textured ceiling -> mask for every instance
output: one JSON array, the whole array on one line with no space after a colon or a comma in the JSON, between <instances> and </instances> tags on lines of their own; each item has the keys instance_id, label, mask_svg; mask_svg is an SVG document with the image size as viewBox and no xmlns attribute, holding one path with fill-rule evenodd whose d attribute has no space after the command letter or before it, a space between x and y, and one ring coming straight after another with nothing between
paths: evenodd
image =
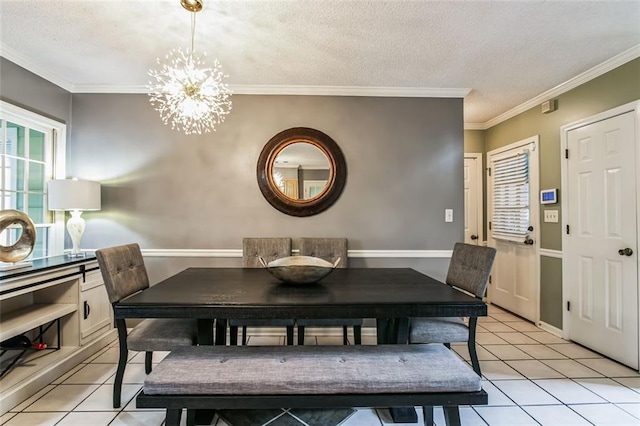
<instances>
[{"instance_id":1,"label":"textured ceiling","mask_svg":"<svg viewBox=\"0 0 640 426\"><path fill-rule=\"evenodd\" d=\"M334 0L209 0L197 16L195 47L221 62L231 88L238 93L286 93L295 88L301 93L350 94L356 91L405 96L462 93L466 91L440 89L471 89L464 102L466 123L484 123L624 52L640 50L640 1L458 1ZM145 92L149 69L172 48L190 46L190 14L180 7L178 0L0 0L0 55L73 92Z\"/></svg>"}]
</instances>

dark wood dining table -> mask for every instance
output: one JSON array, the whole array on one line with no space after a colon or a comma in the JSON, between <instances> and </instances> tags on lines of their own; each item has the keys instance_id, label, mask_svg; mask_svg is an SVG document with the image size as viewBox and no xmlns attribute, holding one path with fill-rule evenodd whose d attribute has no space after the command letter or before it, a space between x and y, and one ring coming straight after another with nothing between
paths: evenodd
<instances>
[{"instance_id":1,"label":"dark wood dining table","mask_svg":"<svg viewBox=\"0 0 640 426\"><path fill-rule=\"evenodd\" d=\"M299 285L281 283L266 270L258 268L188 268L141 292L131 296L114 305L115 318L198 318L198 343L204 345L225 345L227 319L369 318L376 318L378 344L404 344L408 342L409 318L414 317L487 316L487 306L483 301L455 289L431 277L409 268L356 268L336 269L318 283Z\"/></svg>"}]
</instances>

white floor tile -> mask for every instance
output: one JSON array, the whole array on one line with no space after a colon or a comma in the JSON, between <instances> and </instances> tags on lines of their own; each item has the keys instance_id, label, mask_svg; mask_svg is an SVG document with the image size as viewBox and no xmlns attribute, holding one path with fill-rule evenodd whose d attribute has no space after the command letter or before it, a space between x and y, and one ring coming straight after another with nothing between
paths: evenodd
<instances>
[{"instance_id":1,"label":"white floor tile","mask_svg":"<svg viewBox=\"0 0 640 426\"><path fill-rule=\"evenodd\" d=\"M640 394L632 390L627 387L608 378L592 378L590 379L576 379L575 381L603 398L609 402L618 403L640 403Z\"/></svg>"},{"instance_id":2,"label":"white floor tile","mask_svg":"<svg viewBox=\"0 0 640 426\"><path fill-rule=\"evenodd\" d=\"M497 323L500 322L496 319L489 316L485 316L487 317L478 317L478 323L480 324L493 323Z\"/></svg>"},{"instance_id":3,"label":"white floor tile","mask_svg":"<svg viewBox=\"0 0 640 426\"><path fill-rule=\"evenodd\" d=\"M616 404L618 407L640 420L640 404Z\"/></svg>"},{"instance_id":4,"label":"white floor tile","mask_svg":"<svg viewBox=\"0 0 640 426\"><path fill-rule=\"evenodd\" d=\"M533 359L531 360L524 360L504 361L510 366L527 378L532 379L561 378L566 377L555 370L537 360Z\"/></svg>"},{"instance_id":5,"label":"white floor tile","mask_svg":"<svg viewBox=\"0 0 640 426\"><path fill-rule=\"evenodd\" d=\"M537 360L550 359L566 359L567 357L561 353L554 350L547 346L542 344L520 345L514 345L519 349L523 351L531 356Z\"/></svg>"},{"instance_id":6,"label":"white floor tile","mask_svg":"<svg viewBox=\"0 0 640 426\"><path fill-rule=\"evenodd\" d=\"M541 343L546 344L567 344L568 342L559 337L545 331L540 331L536 332L524 332L524 334L533 339Z\"/></svg>"},{"instance_id":7,"label":"white floor tile","mask_svg":"<svg viewBox=\"0 0 640 426\"><path fill-rule=\"evenodd\" d=\"M563 343L559 344L552 344L546 345L550 348L565 355L570 358L576 359L581 358L602 358L602 355L596 353L588 349L576 344L570 343Z\"/></svg>"},{"instance_id":8,"label":"white floor tile","mask_svg":"<svg viewBox=\"0 0 640 426\"><path fill-rule=\"evenodd\" d=\"M27 407L33 403L41 397L49 392L56 387L53 385L47 385L42 389L23 401L19 404L12 408L10 411L17 412L23 411Z\"/></svg>"},{"instance_id":9,"label":"white floor tile","mask_svg":"<svg viewBox=\"0 0 640 426\"><path fill-rule=\"evenodd\" d=\"M521 379L526 379L522 375L508 365L502 361L480 361L481 370L483 376L490 380L498 380Z\"/></svg>"},{"instance_id":10,"label":"white floor tile","mask_svg":"<svg viewBox=\"0 0 640 426\"><path fill-rule=\"evenodd\" d=\"M613 378L613 380L622 384L640 393L640 377L632 377L628 378Z\"/></svg>"},{"instance_id":11,"label":"white floor tile","mask_svg":"<svg viewBox=\"0 0 640 426\"><path fill-rule=\"evenodd\" d=\"M508 326L520 332L534 332L542 330L534 324L527 321L515 321L513 322L509 322Z\"/></svg>"},{"instance_id":12,"label":"white floor tile","mask_svg":"<svg viewBox=\"0 0 640 426\"><path fill-rule=\"evenodd\" d=\"M361 344L364 345L377 345L377 338L378 337L374 336L363 335L361 338Z\"/></svg>"},{"instance_id":13,"label":"white floor tile","mask_svg":"<svg viewBox=\"0 0 640 426\"><path fill-rule=\"evenodd\" d=\"M134 364L127 364L123 377L123 383L128 384L142 384L146 376L144 364L132 363ZM103 383L109 384L113 384L115 380L115 374L113 374Z\"/></svg>"},{"instance_id":14,"label":"white floor tile","mask_svg":"<svg viewBox=\"0 0 640 426\"><path fill-rule=\"evenodd\" d=\"M577 361L600 373L608 377L640 377L640 374L636 371L617 362L606 358L601 358L597 359L582 359Z\"/></svg>"},{"instance_id":15,"label":"white floor tile","mask_svg":"<svg viewBox=\"0 0 640 426\"><path fill-rule=\"evenodd\" d=\"M479 360L498 360L498 358L483 347L479 345L476 345L476 350L477 356ZM470 357L467 345L463 344L464 345L452 345L452 349L461 357L465 360L469 361Z\"/></svg>"},{"instance_id":16,"label":"white floor tile","mask_svg":"<svg viewBox=\"0 0 640 426\"><path fill-rule=\"evenodd\" d=\"M507 324L499 322L491 323L493 322L489 322L485 323L482 323L480 326L485 329L492 332L514 332L515 330L507 325Z\"/></svg>"},{"instance_id":17,"label":"white floor tile","mask_svg":"<svg viewBox=\"0 0 640 426\"><path fill-rule=\"evenodd\" d=\"M505 313L491 313L490 316L502 322L519 322L523 320L523 319L515 315L509 313L503 312Z\"/></svg>"},{"instance_id":18,"label":"white floor tile","mask_svg":"<svg viewBox=\"0 0 640 426\"><path fill-rule=\"evenodd\" d=\"M62 384L102 384L111 376L116 372L116 364L105 364L93 363L86 365L65 380Z\"/></svg>"},{"instance_id":19,"label":"white floor tile","mask_svg":"<svg viewBox=\"0 0 640 426\"><path fill-rule=\"evenodd\" d=\"M378 426L382 424L378 417L377 413L374 409L366 408L358 409L358 410L344 422L339 426Z\"/></svg>"},{"instance_id":20,"label":"white floor tile","mask_svg":"<svg viewBox=\"0 0 640 426\"><path fill-rule=\"evenodd\" d=\"M119 359L119 347L111 347L101 353L92 360L91 363L104 363L117 364ZM128 362L133 362L133 358L137 356L139 352L129 351L127 357ZM142 362L144 362L144 353L143 353Z\"/></svg>"},{"instance_id":21,"label":"white floor tile","mask_svg":"<svg viewBox=\"0 0 640 426\"><path fill-rule=\"evenodd\" d=\"M540 380L534 380L533 382L545 390L563 403L566 404L583 404L602 403L606 401L597 395L573 381L569 379L544 379Z\"/></svg>"},{"instance_id":22,"label":"white floor tile","mask_svg":"<svg viewBox=\"0 0 640 426\"><path fill-rule=\"evenodd\" d=\"M78 385L67 385L63 384L57 386L25 409L24 411L31 412L60 411L71 411L85 399L89 395L97 389L99 385L86 384Z\"/></svg>"},{"instance_id":23,"label":"white floor tile","mask_svg":"<svg viewBox=\"0 0 640 426\"><path fill-rule=\"evenodd\" d=\"M509 343L502 339L495 334L490 332L481 332L476 334L476 344L485 345L489 345L494 344L496 345L501 344L505 345Z\"/></svg>"},{"instance_id":24,"label":"white floor tile","mask_svg":"<svg viewBox=\"0 0 640 426\"><path fill-rule=\"evenodd\" d=\"M558 400L532 382L527 380L505 380L503 381L496 381L494 385L518 405L544 405L561 404Z\"/></svg>"},{"instance_id":25,"label":"white floor tile","mask_svg":"<svg viewBox=\"0 0 640 426\"><path fill-rule=\"evenodd\" d=\"M538 342L531 338L519 332L496 332L495 334L502 339L511 344L537 344Z\"/></svg>"},{"instance_id":26,"label":"white floor tile","mask_svg":"<svg viewBox=\"0 0 640 426\"><path fill-rule=\"evenodd\" d=\"M485 421L492 426L512 426L517 425L521 426L530 425L534 425L539 426L538 423L521 408L516 406L512 407L491 407L475 406L474 408L483 419Z\"/></svg>"},{"instance_id":27,"label":"white floor tile","mask_svg":"<svg viewBox=\"0 0 640 426\"><path fill-rule=\"evenodd\" d=\"M113 384L106 384L101 386L76 407L74 411L119 411L119 408L113 408ZM127 405L137 394L141 390L141 385L133 385L123 384L121 394L121 402L122 406Z\"/></svg>"},{"instance_id":28,"label":"white floor tile","mask_svg":"<svg viewBox=\"0 0 640 426\"><path fill-rule=\"evenodd\" d=\"M317 336L316 338L318 346L319 345L342 345L343 343L342 336Z\"/></svg>"},{"instance_id":29,"label":"white floor tile","mask_svg":"<svg viewBox=\"0 0 640 426\"><path fill-rule=\"evenodd\" d=\"M491 382L487 380L483 380L482 387L488 394L488 406L511 406L516 405L514 401L509 398L498 388Z\"/></svg>"},{"instance_id":30,"label":"white floor tile","mask_svg":"<svg viewBox=\"0 0 640 426\"><path fill-rule=\"evenodd\" d=\"M529 406L521 407L543 426L588 426L592 424L586 420L574 411L564 405L553 405L549 406Z\"/></svg>"},{"instance_id":31,"label":"white floor tile","mask_svg":"<svg viewBox=\"0 0 640 426\"><path fill-rule=\"evenodd\" d=\"M460 414L461 424L467 426L486 426L487 424L477 412L473 408L469 407L460 407ZM444 421L443 423L439 423L436 425L440 426L440 425L444 426Z\"/></svg>"},{"instance_id":32,"label":"white floor tile","mask_svg":"<svg viewBox=\"0 0 640 426\"><path fill-rule=\"evenodd\" d=\"M165 418L165 411L124 411L119 413L109 426L159 426L163 425ZM183 415L183 421L186 416Z\"/></svg>"},{"instance_id":33,"label":"white floor tile","mask_svg":"<svg viewBox=\"0 0 640 426\"><path fill-rule=\"evenodd\" d=\"M0 425L4 425L6 423L13 417L18 413L8 412L0 416Z\"/></svg>"},{"instance_id":34,"label":"white floor tile","mask_svg":"<svg viewBox=\"0 0 640 426\"><path fill-rule=\"evenodd\" d=\"M596 425L638 426L638 419L634 417L625 411L612 404L587 404L583 405L572 405L569 407L591 422Z\"/></svg>"},{"instance_id":35,"label":"white floor tile","mask_svg":"<svg viewBox=\"0 0 640 426\"><path fill-rule=\"evenodd\" d=\"M542 360L543 363L556 370L562 374L569 378L585 378L602 377L601 374L573 360L565 359L567 360Z\"/></svg>"},{"instance_id":36,"label":"white floor tile","mask_svg":"<svg viewBox=\"0 0 640 426\"><path fill-rule=\"evenodd\" d=\"M70 412L55 426L107 426L115 417L117 413L115 412L104 412L97 411L93 412Z\"/></svg>"},{"instance_id":37,"label":"white floor tile","mask_svg":"<svg viewBox=\"0 0 640 426\"><path fill-rule=\"evenodd\" d=\"M87 364L82 364L82 363L77 365L59 377L57 379L53 380L51 384L61 384L71 376L81 369L85 367Z\"/></svg>"},{"instance_id":38,"label":"white floor tile","mask_svg":"<svg viewBox=\"0 0 640 426\"><path fill-rule=\"evenodd\" d=\"M526 353L516 347L512 345L481 345L486 349L501 360L517 360L532 359L532 357Z\"/></svg>"},{"instance_id":39,"label":"white floor tile","mask_svg":"<svg viewBox=\"0 0 640 426\"><path fill-rule=\"evenodd\" d=\"M249 336L247 340L247 345L260 346L279 346L284 344L284 339L279 336Z\"/></svg>"},{"instance_id":40,"label":"white floor tile","mask_svg":"<svg viewBox=\"0 0 640 426\"><path fill-rule=\"evenodd\" d=\"M27 413L23 412L18 414L11 418L8 422L3 424L3 426L50 426L54 425L64 417L68 413L62 412L45 412Z\"/></svg>"}]
</instances>

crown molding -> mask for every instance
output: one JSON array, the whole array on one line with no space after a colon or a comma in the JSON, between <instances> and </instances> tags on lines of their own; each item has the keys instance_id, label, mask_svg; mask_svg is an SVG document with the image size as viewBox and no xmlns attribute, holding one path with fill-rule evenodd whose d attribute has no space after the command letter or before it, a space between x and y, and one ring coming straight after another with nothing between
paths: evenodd
<instances>
[{"instance_id":1,"label":"crown molding","mask_svg":"<svg viewBox=\"0 0 640 426\"><path fill-rule=\"evenodd\" d=\"M486 130L486 129L483 123L464 123L464 130Z\"/></svg>"},{"instance_id":2,"label":"crown molding","mask_svg":"<svg viewBox=\"0 0 640 426\"><path fill-rule=\"evenodd\" d=\"M373 97L422 97L445 98L463 98L469 94L472 89L464 88L433 88L411 87L362 87L340 86L301 86L279 85L234 85L230 84L229 88L233 94L240 95L288 95L311 96L350 96ZM149 92L146 85L83 85L73 84L71 93L110 93L144 94Z\"/></svg>"},{"instance_id":3,"label":"crown molding","mask_svg":"<svg viewBox=\"0 0 640 426\"><path fill-rule=\"evenodd\" d=\"M497 116L483 124L484 131L530 109L539 105L544 102L567 92L618 67L639 57L640 57L640 44L639 44L625 51L561 84L527 101L520 105Z\"/></svg>"},{"instance_id":4,"label":"crown molding","mask_svg":"<svg viewBox=\"0 0 640 426\"><path fill-rule=\"evenodd\" d=\"M55 74L50 72L45 68L21 53L7 46L0 42L0 55L6 59L27 70L67 91L72 92L73 84Z\"/></svg>"}]
</instances>

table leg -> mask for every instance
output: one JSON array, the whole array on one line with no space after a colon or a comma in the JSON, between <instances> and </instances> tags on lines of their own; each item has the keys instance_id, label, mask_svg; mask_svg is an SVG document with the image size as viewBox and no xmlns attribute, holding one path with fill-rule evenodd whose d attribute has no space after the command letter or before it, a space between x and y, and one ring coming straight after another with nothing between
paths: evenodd
<instances>
[{"instance_id":1,"label":"table leg","mask_svg":"<svg viewBox=\"0 0 640 426\"><path fill-rule=\"evenodd\" d=\"M208 345L206 346L214 345L214 319L197 319L198 337L198 345ZM205 410L199 409L190 415L194 417L196 425L210 425L214 418L215 414L215 410ZM219 344L218 339L220 338L218 330L220 320L216 320L215 344ZM224 328L226 332L226 320L222 320L224 323Z\"/></svg>"},{"instance_id":2,"label":"table leg","mask_svg":"<svg viewBox=\"0 0 640 426\"><path fill-rule=\"evenodd\" d=\"M227 323L227 319L216 319L215 340L215 345L222 345L222 346L226 345Z\"/></svg>"},{"instance_id":3,"label":"table leg","mask_svg":"<svg viewBox=\"0 0 640 426\"><path fill-rule=\"evenodd\" d=\"M401 318L395 319L386 318L382 319L377 319L377 340L378 344L408 344L409 322L409 318ZM389 410L394 423L416 423L418 418L414 407L390 407Z\"/></svg>"}]
</instances>

